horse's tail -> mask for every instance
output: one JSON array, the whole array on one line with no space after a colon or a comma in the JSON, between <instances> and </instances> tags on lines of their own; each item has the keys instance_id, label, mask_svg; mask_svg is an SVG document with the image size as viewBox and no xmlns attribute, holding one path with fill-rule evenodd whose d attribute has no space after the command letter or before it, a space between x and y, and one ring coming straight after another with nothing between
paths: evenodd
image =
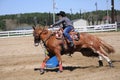
<instances>
[{"instance_id":1,"label":"horse's tail","mask_svg":"<svg viewBox=\"0 0 120 80\"><path fill-rule=\"evenodd\" d=\"M110 53L114 53L115 51L113 47L102 40L100 38L100 44L104 51L110 54Z\"/></svg>"}]
</instances>

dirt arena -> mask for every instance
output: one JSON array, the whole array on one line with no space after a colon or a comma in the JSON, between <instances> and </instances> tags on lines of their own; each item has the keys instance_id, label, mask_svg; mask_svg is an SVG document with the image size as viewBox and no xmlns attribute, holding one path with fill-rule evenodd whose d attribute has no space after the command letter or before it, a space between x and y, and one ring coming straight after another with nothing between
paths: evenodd
<instances>
[{"instance_id":1,"label":"dirt arena","mask_svg":"<svg viewBox=\"0 0 120 80\"><path fill-rule=\"evenodd\" d=\"M62 56L63 61L64 71L61 73L59 73L55 71L50 71L50 70L43 75L40 75L39 70L34 71L35 68L39 68L42 61L44 57L43 51L41 47L34 47L33 42L33 37L26 37L8 38L0 39L0 80L120 80L120 32L106 32L102 33L90 33L97 36L101 38L105 41L110 44L114 47L116 51L114 54L110 54L109 56L112 60L115 67L113 68L109 68L107 63L104 59L104 67L99 68L98 65L98 59L96 58L85 57L78 53L77 52L72 55L72 57L65 55Z\"/></svg>"}]
</instances>

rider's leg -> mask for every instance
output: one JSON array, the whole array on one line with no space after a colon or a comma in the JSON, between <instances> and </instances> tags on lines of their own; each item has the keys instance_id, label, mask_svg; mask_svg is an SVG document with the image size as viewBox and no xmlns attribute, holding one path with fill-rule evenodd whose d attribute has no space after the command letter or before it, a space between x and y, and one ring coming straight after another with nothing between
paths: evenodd
<instances>
[{"instance_id":1,"label":"rider's leg","mask_svg":"<svg viewBox=\"0 0 120 80\"><path fill-rule=\"evenodd\" d=\"M74 28L71 26L67 26L64 30L63 32L65 36L66 38L67 36L67 38L70 42L70 46L73 47L74 46L72 38L71 39L69 32Z\"/></svg>"}]
</instances>

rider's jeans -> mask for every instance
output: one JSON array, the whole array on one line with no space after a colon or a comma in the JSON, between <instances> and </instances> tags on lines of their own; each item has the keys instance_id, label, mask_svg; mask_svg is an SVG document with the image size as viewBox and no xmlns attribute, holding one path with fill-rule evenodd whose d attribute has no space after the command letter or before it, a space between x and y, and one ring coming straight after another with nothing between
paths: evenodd
<instances>
[{"instance_id":1,"label":"rider's jeans","mask_svg":"<svg viewBox=\"0 0 120 80\"><path fill-rule=\"evenodd\" d=\"M64 29L63 33L66 38L67 36L67 38L71 43L73 41L71 37L70 36L69 32L73 29L73 26L68 26Z\"/></svg>"}]
</instances>

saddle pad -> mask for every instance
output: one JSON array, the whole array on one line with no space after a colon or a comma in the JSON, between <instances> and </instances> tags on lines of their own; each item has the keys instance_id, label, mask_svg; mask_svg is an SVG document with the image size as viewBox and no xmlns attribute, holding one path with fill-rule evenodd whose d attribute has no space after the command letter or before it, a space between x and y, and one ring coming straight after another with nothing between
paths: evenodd
<instances>
[{"instance_id":1,"label":"saddle pad","mask_svg":"<svg viewBox=\"0 0 120 80\"><path fill-rule=\"evenodd\" d=\"M46 68L53 68L58 67L59 63L57 57L55 56L51 57L46 63Z\"/></svg>"}]
</instances>

